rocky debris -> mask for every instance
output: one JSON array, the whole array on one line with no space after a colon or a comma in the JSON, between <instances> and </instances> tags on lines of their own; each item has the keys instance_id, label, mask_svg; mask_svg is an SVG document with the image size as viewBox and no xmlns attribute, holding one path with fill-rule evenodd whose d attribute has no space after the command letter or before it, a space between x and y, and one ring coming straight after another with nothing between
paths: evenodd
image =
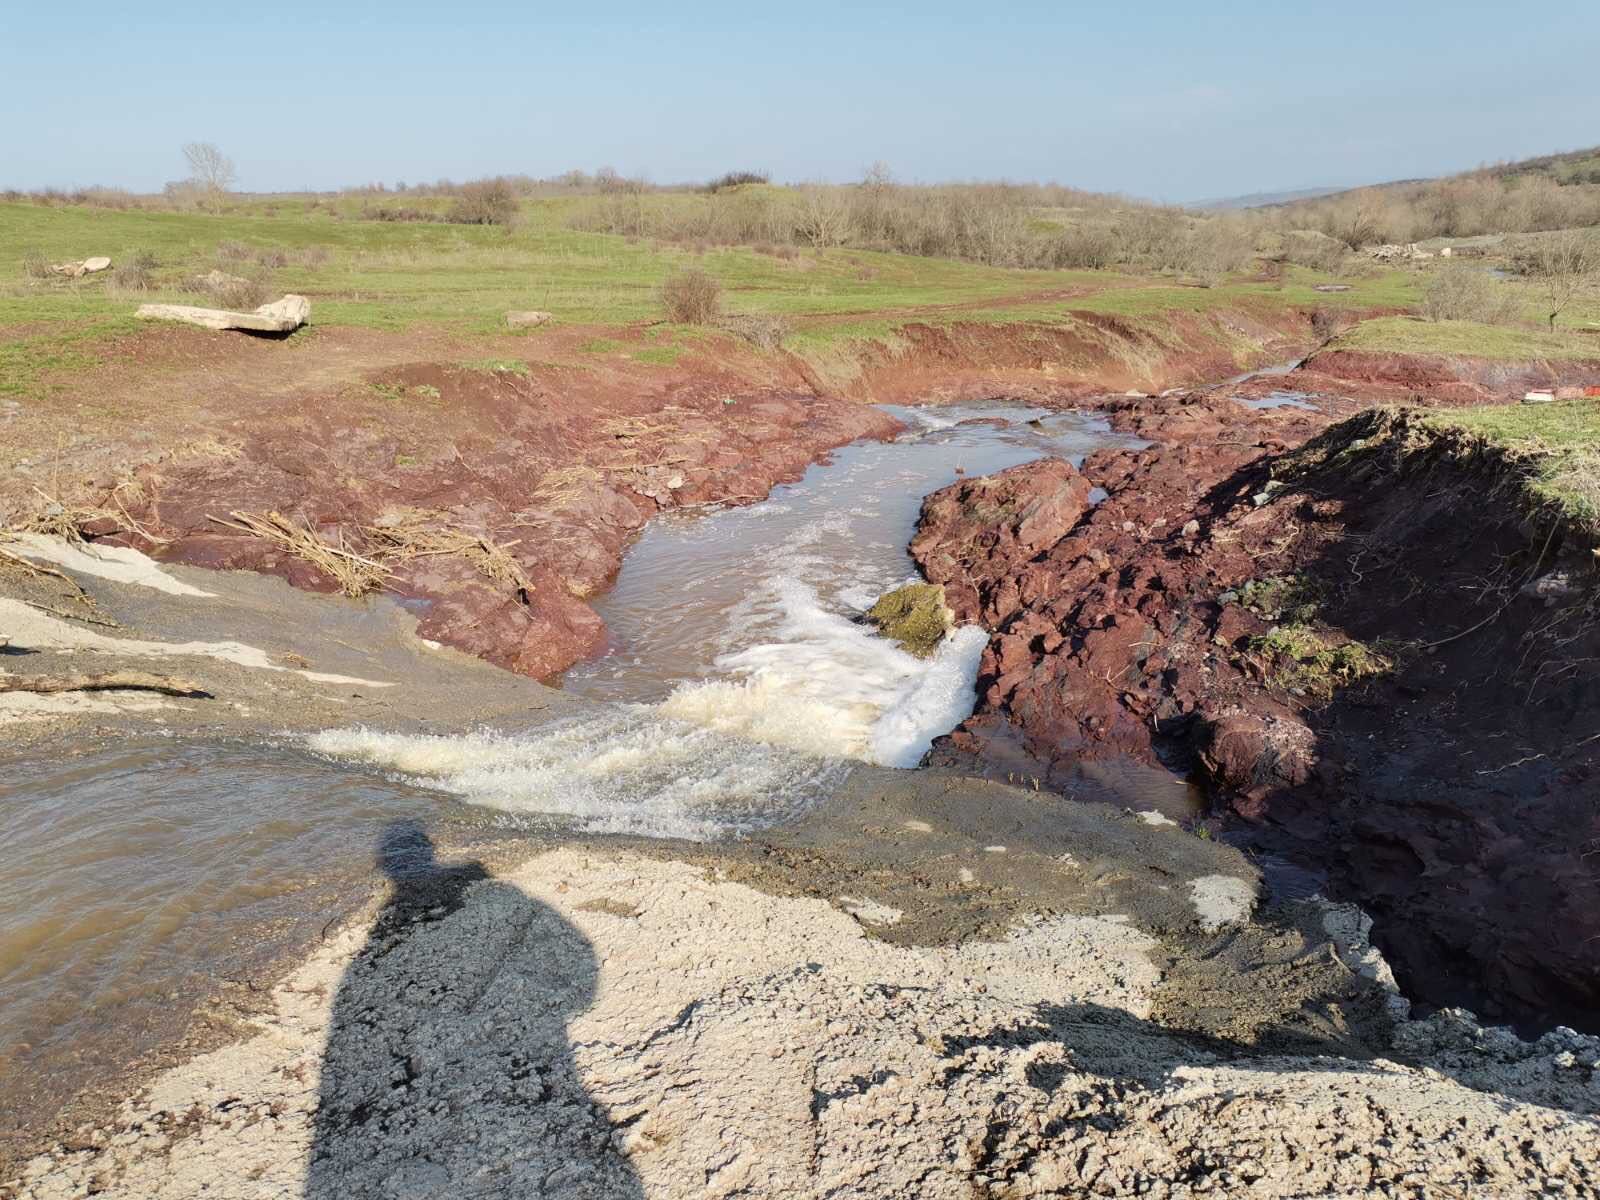
<instances>
[{"instance_id":1,"label":"rocky debris","mask_svg":"<svg viewBox=\"0 0 1600 1200\"><path fill-rule=\"evenodd\" d=\"M937 584L908 584L884 594L866 613L867 619L878 627L879 634L896 642L909 653L924 658L931 656L954 626L954 615L945 602L944 589Z\"/></svg>"},{"instance_id":2,"label":"rocky debris","mask_svg":"<svg viewBox=\"0 0 1600 1200\"><path fill-rule=\"evenodd\" d=\"M775 898L692 867L624 853L565 850L544 854L500 879L462 868L398 889L373 927L336 933L275 991L245 1040L170 1070L125 1103L111 1128L87 1130L24 1165L16 1190L29 1200L96 1194L107 1197L423 1195L473 1190L558 1197L829 1196L950 1200L981 1194L1144 1196L1405 1194L1424 1178L1430 1191L1585 1194L1596 1187L1597 1042L1574 1036L1527 1045L1454 1014L1399 1031L1409 1064L1274 1052L1164 1027L1154 1016L1164 978L1147 957L1157 944L1117 918L1054 917L1017 928L1002 939L934 947L887 944L823 900Z\"/></svg>"},{"instance_id":3,"label":"rocky debris","mask_svg":"<svg viewBox=\"0 0 1600 1200\"><path fill-rule=\"evenodd\" d=\"M263 305L248 313L183 305L161 304L146 304L139 307L134 315L139 318L176 321L218 331L229 330L270 333L288 333L304 325L309 317L310 303L304 296L289 294L279 300Z\"/></svg>"},{"instance_id":4,"label":"rocky debris","mask_svg":"<svg viewBox=\"0 0 1600 1200\"><path fill-rule=\"evenodd\" d=\"M50 270L54 273L69 278L79 278L87 274L97 273L108 269L113 261L107 256L95 256L83 260L51 265Z\"/></svg>"},{"instance_id":5,"label":"rocky debris","mask_svg":"<svg viewBox=\"0 0 1600 1200\"><path fill-rule=\"evenodd\" d=\"M1370 258L1380 262L1417 261L1432 259L1434 256L1432 252L1422 250L1415 242L1408 244L1384 244L1368 248L1367 253Z\"/></svg>"},{"instance_id":6,"label":"rocky debris","mask_svg":"<svg viewBox=\"0 0 1600 1200\"><path fill-rule=\"evenodd\" d=\"M1143 451L1096 453L1082 472L1109 497L1052 543L1019 544L1015 514L1055 498L1065 476L1040 468L968 481L928 499L912 552L930 581L944 583L957 614L990 630L974 716L933 748L932 762L963 770L1026 770L1065 792L1074 790L1081 762L1125 756L1196 769L1222 813L1255 827L1250 836L1326 871L1336 895L1360 901L1376 918L1378 939L1407 990L1436 1005L1466 1005L1497 1020L1600 1027L1600 877L1584 854L1600 841L1600 816L1588 800L1600 774L1600 713L1590 701L1600 630L1536 556L1509 506L1477 504L1487 486L1470 461L1426 456L1431 474L1397 475L1384 447L1407 442L1376 414L1347 423L1304 463L1334 463L1302 478L1279 454L1328 424L1322 413L1247 410L1213 395L1112 405L1115 423L1163 443ZM1304 577L1314 601L1298 626L1247 602L1248 586ZM1433 649L1367 657L1368 671L1343 669L1383 641ZM1506 579L1511 602L1471 591L1471 579ZM1484 595L1481 603L1441 611L1437 596ZM1005 504L982 507L983 497L1004 490ZM1516 679L1485 664L1516 664ZM1535 595L1514 596L1528 577Z\"/></svg>"},{"instance_id":7,"label":"rocky debris","mask_svg":"<svg viewBox=\"0 0 1600 1200\"><path fill-rule=\"evenodd\" d=\"M534 328L545 324L552 320L552 313L534 310L506 312L505 324L510 328Z\"/></svg>"},{"instance_id":8,"label":"rocky debris","mask_svg":"<svg viewBox=\"0 0 1600 1200\"><path fill-rule=\"evenodd\" d=\"M1067 461L1050 457L1018 466L991 476L960 481L925 498L911 553L929 580L943 586L949 603L962 623L989 621L1012 600L993 593L1015 585L1008 568L1031 558L1062 540L1092 507L1090 482Z\"/></svg>"}]
</instances>

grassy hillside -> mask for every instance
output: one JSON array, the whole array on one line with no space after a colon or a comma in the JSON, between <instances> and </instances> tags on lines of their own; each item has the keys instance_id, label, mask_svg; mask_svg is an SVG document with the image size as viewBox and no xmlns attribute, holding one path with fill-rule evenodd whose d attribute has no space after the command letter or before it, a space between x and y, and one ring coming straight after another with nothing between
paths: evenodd
<instances>
[{"instance_id":1,"label":"grassy hillside","mask_svg":"<svg viewBox=\"0 0 1600 1200\"><path fill-rule=\"evenodd\" d=\"M1312 289L1330 276L1292 267L1276 282L1236 275L1212 288L1188 286L1178 277L1108 271L1028 270L851 248L695 247L572 229L576 199L525 199L515 228L359 219L360 201L275 198L242 204L223 214L0 203L0 243L16 255L0 269L0 394L22 395L44 372L91 363L103 339L135 329L131 314L140 302L210 303L184 290L189 280L212 269L260 278L273 292L296 291L313 299L313 323L397 330L428 326L490 334L501 330L507 309L546 309L564 323L603 326L664 319L656 291L671 271L698 266L721 282L725 312L783 317L800 349L850 339L883 338L903 323L1059 321L1071 310L1114 314L1159 325L1163 313L1333 305L1402 307L1415 302L1415 282L1402 272L1380 272L1352 280L1352 291L1327 296ZM104 253L120 264L142 254L154 259L144 288L130 288L112 272L76 280L27 278L20 257L31 250L53 261Z\"/></svg>"}]
</instances>

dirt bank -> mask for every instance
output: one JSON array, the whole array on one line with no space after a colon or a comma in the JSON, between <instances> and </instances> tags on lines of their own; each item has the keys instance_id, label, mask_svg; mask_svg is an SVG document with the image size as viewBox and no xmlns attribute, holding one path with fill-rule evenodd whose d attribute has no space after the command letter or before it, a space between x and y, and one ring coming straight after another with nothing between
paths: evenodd
<instances>
[{"instance_id":1,"label":"dirt bank","mask_svg":"<svg viewBox=\"0 0 1600 1200\"><path fill-rule=\"evenodd\" d=\"M1301 369L1312 388L1330 387L1396 403L1424 401L1429 404L1471 404L1518 399L1529 390L1600 386L1600 347L1593 360L1508 360L1457 355L1400 353L1332 347L1312 355Z\"/></svg>"},{"instance_id":2,"label":"dirt bank","mask_svg":"<svg viewBox=\"0 0 1600 1200\"><path fill-rule=\"evenodd\" d=\"M1600 657L1593 556L1556 521L1527 514L1513 468L1470 439L1424 435L1414 423L1379 413L1351 419L1299 454L1293 450L1327 418L1287 408L1257 412L1215 395L1126 402L1115 420L1162 444L1145 451L1096 454L1079 474L1063 463L1036 463L929 496L912 553L961 615L995 631L981 668L979 712L935 751L935 761L996 771L1032 770L1068 789L1082 760L1130 754L1200 774L1221 810L1257 827L1261 845L1295 853L1377 917L1377 937L1411 995L1541 1027L1561 1022L1593 1030L1600 1007L1600 880L1593 866L1600 816L1593 803L1600 752L1595 663ZM1532 585L1564 571L1557 591ZM1110 494L1091 509L1090 484Z\"/></svg>"},{"instance_id":3,"label":"dirt bank","mask_svg":"<svg viewBox=\"0 0 1600 1200\"><path fill-rule=\"evenodd\" d=\"M884 341L848 341L804 351L764 353L721 333L663 346L653 325L602 331L557 328L514 340L315 329L280 343L163 329L125 338L116 367L57 382L54 396L6 413L8 479L0 487L0 520L136 546L165 561L265 572L312 590L373 588L390 592L419 613L421 634L520 673L545 679L604 646L605 630L586 600L614 578L623 548L652 514L673 507L758 500L839 444L893 434L895 422L859 401L954 399L1003 393L1064 398L1131 387L1158 388L1233 372L1241 364L1277 360L1309 344L1305 313L1174 315L1156 331L1137 321L1076 312L1061 324L908 324Z\"/></svg>"},{"instance_id":4,"label":"dirt bank","mask_svg":"<svg viewBox=\"0 0 1600 1200\"><path fill-rule=\"evenodd\" d=\"M1565 1035L1527 1046L1454 1017L1404 1026L1402 1040L1418 1064L1308 1056L1174 1031L1159 1019L1163 977L1150 960L1154 940L1119 918L1060 915L1021 925L999 940L942 946L884 944L869 932L891 918L880 909L776 896L686 865L621 851L553 850L493 879L462 863L399 879L374 924L339 934L282 983L236 1044L172 1069L124 1104L114 1122L28 1163L13 1188L21 1197L437 1195L467 1187L498 1195L601 1196L1186 1196L1210 1191L1276 1197L1478 1188L1506 1194L1595 1187L1592 1067L1600 1043Z\"/></svg>"}]
</instances>

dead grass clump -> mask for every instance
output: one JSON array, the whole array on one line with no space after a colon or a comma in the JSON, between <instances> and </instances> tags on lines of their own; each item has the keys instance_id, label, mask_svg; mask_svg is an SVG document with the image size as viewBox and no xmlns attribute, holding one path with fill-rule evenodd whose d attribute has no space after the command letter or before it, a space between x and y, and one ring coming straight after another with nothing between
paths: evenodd
<instances>
[{"instance_id":1,"label":"dead grass clump","mask_svg":"<svg viewBox=\"0 0 1600 1200\"><path fill-rule=\"evenodd\" d=\"M704 271L694 268L676 271L664 281L660 290L661 300L670 320L678 324L701 325L713 322L720 312L720 284Z\"/></svg>"},{"instance_id":2,"label":"dead grass clump","mask_svg":"<svg viewBox=\"0 0 1600 1200\"><path fill-rule=\"evenodd\" d=\"M404 562L423 557L458 556L466 560L482 575L498 586L514 592L522 603L528 603L534 586L511 550L518 542L499 542L486 534L455 527L432 526L413 518L392 524L367 527L364 531L386 562Z\"/></svg>"},{"instance_id":3,"label":"dead grass clump","mask_svg":"<svg viewBox=\"0 0 1600 1200\"><path fill-rule=\"evenodd\" d=\"M308 246L289 251L286 256L288 264L309 268L320 267L330 261L331 253L325 246Z\"/></svg>"},{"instance_id":4,"label":"dead grass clump","mask_svg":"<svg viewBox=\"0 0 1600 1200\"><path fill-rule=\"evenodd\" d=\"M188 290L204 295L217 307L234 311L249 311L267 302L274 292L269 276L259 273L242 276L212 270L208 275L196 277L188 286Z\"/></svg>"},{"instance_id":5,"label":"dead grass clump","mask_svg":"<svg viewBox=\"0 0 1600 1200\"><path fill-rule=\"evenodd\" d=\"M30 249L24 253L22 260L22 270L25 277L38 280L49 279L53 277L50 259L41 251L37 249Z\"/></svg>"},{"instance_id":6,"label":"dead grass clump","mask_svg":"<svg viewBox=\"0 0 1600 1200\"><path fill-rule=\"evenodd\" d=\"M219 243L215 252L217 258L224 261L243 262L253 257L254 252L250 246L237 240L228 239Z\"/></svg>"},{"instance_id":7,"label":"dead grass clump","mask_svg":"<svg viewBox=\"0 0 1600 1200\"><path fill-rule=\"evenodd\" d=\"M335 546L324 541L310 528L297 524L275 511L261 514L233 511L228 521L213 516L209 519L225 527L270 541L285 551L313 565L338 583L343 594L357 598L379 589L391 573L384 563L374 558L359 554L341 545Z\"/></svg>"},{"instance_id":8,"label":"dead grass clump","mask_svg":"<svg viewBox=\"0 0 1600 1200\"><path fill-rule=\"evenodd\" d=\"M135 251L123 257L112 269L109 280L114 289L126 292L145 292L155 286L155 270L160 265L155 255L146 251Z\"/></svg>"},{"instance_id":9,"label":"dead grass clump","mask_svg":"<svg viewBox=\"0 0 1600 1200\"><path fill-rule=\"evenodd\" d=\"M555 512L570 507L602 480L601 471L581 464L552 468L541 476L533 491L533 497L538 507L548 512ZM531 517L535 515L531 511L520 515Z\"/></svg>"},{"instance_id":10,"label":"dead grass clump","mask_svg":"<svg viewBox=\"0 0 1600 1200\"><path fill-rule=\"evenodd\" d=\"M1456 320L1488 324L1513 324L1520 316L1520 308L1514 296L1497 280L1485 272L1471 267L1452 267L1437 273L1426 285L1421 310L1424 316L1433 321Z\"/></svg>"},{"instance_id":11,"label":"dead grass clump","mask_svg":"<svg viewBox=\"0 0 1600 1200\"><path fill-rule=\"evenodd\" d=\"M770 351L780 348L784 340L792 331L791 323L782 316L770 315L737 314L724 317L717 322L718 327L737 336L761 349Z\"/></svg>"},{"instance_id":12,"label":"dead grass clump","mask_svg":"<svg viewBox=\"0 0 1600 1200\"><path fill-rule=\"evenodd\" d=\"M257 252L255 256L256 263L265 268L271 269L283 267L289 262L288 254L280 248L268 248Z\"/></svg>"}]
</instances>

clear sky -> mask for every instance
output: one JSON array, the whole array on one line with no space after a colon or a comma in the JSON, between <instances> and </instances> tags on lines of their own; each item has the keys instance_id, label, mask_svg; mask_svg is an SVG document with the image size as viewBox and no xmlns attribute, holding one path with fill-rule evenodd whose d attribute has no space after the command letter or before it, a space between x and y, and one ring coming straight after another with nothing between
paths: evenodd
<instances>
[{"instance_id":1,"label":"clear sky","mask_svg":"<svg viewBox=\"0 0 1600 1200\"><path fill-rule=\"evenodd\" d=\"M109 184L148 191L184 174L180 145L214 140L238 163L240 188L266 191L612 166L663 183L702 179L732 168L768 169L780 180L851 179L880 159L901 179L1035 178L1174 201L1443 173L1490 161L1600 143L1600 0L1387 0L1213 0L854 3L535 3L386 0L154 0L0 0L0 188Z\"/></svg>"}]
</instances>

